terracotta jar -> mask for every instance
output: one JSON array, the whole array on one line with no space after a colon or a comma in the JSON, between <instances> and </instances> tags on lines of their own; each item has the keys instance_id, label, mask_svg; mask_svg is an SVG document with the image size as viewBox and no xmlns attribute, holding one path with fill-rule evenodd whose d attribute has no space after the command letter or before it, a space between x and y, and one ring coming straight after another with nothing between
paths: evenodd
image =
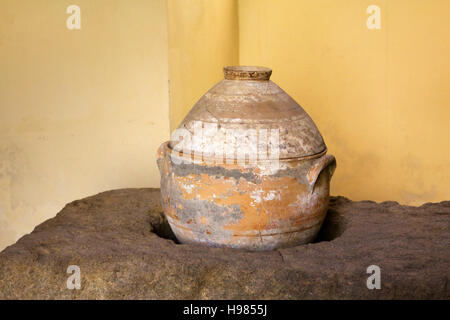
<instances>
[{"instance_id":1,"label":"terracotta jar","mask_svg":"<svg viewBox=\"0 0 450 320\"><path fill-rule=\"evenodd\" d=\"M326 155L327 148L319 131L307 113L285 92L269 79L272 71L265 67L235 66L224 68L225 78L208 91L194 106L169 141L162 144L158 151L158 164L161 174L161 191L163 208L173 232L180 242L256 250L267 250L304 244L314 240L325 218L328 206L330 180L337 164L333 155Z\"/></svg>"}]
</instances>

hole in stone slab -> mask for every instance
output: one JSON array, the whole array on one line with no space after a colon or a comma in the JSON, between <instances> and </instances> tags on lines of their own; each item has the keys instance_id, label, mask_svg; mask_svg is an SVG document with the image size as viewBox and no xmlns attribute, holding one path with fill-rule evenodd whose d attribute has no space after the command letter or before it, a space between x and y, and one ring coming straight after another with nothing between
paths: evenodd
<instances>
[{"instance_id":1,"label":"hole in stone slab","mask_svg":"<svg viewBox=\"0 0 450 320\"><path fill-rule=\"evenodd\" d=\"M329 208L326 217L322 226L316 238L312 243L317 243L325 241L331 241L339 237L344 233L346 226L345 219L336 210ZM172 240L176 244L180 244L176 237L172 231L164 213L159 211L157 212L152 212L150 215L150 223L152 231L158 236L165 239Z\"/></svg>"},{"instance_id":2,"label":"hole in stone slab","mask_svg":"<svg viewBox=\"0 0 450 320\"><path fill-rule=\"evenodd\" d=\"M170 227L170 226L164 213L162 212L151 212L150 215L150 225L153 233L154 233L161 238L171 240L176 244L180 244Z\"/></svg>"},{"instance_id":3,"label":"hole in stone slab","mask_svg":"<svg viewBox=\"0 0 450 320\"><path fill-rule=\"evenodd\" d=\"M312 243L316 243L326 241L331 241L339 237L344 233L346 226L345 220L343 216L333 209L329 208L326 217L320 230L316 238Z\"/></svg>"}]
</instances>

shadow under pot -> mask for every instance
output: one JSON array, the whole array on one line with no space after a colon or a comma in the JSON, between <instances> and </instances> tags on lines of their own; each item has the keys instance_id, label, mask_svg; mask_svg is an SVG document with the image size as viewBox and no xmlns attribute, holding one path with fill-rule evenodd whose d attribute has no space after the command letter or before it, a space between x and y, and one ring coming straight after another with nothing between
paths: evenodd
<instances>
[{"instance_id":1,"label":"shadow under pot","mask_svg":"<svg viewBox=\"0 0 450 320\"><path fill-rule=\"evenodd\" d=\"M320 133L308 114L286 93L269 79L272 71L263 67L237 66L224 68L225 78L202 96L172 135L171 140L162 144L158 150L157 161L161 176L161 190L164 212L174 234L181 243L200 244L217 247L242 248L252 250L267 250L295 246L313 241L320 229L328 209L330 181L336 166L335 156L326 154L326 146Z\"/></svg>"}]
</instances>

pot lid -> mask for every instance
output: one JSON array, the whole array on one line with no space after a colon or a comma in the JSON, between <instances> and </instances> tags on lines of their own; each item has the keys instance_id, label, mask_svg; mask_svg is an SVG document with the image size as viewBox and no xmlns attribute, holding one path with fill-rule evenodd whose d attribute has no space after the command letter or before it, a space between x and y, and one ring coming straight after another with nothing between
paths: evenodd
<instances>
[{"instance_id":1,"label":"pot lid","mask_svg":"<svg viewBox=\"0 0 450 320\"><path fill-rule=\"evenodd\" d=\"M263 67L249 66L231 66L224 68L224 79L218 83L200 98L173 134L169 145L172 149L186 153L202 154L208 158L215 158L220 157L224 154L235 158L243 154L258 154L258 160L262 151L268 153L272 159L274 155L280 159L308 157L326 152L326 146L321 134L312 120L302 107L275 83L270 81L271 69Z\"/></svg>"}]
</instances>

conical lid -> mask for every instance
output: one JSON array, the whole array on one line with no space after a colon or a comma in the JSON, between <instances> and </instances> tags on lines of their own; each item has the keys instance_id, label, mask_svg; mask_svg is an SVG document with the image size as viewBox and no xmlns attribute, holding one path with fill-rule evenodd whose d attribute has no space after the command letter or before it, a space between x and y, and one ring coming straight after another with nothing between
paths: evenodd
<instances>
[{"instance_id":1,"label":"conical lid","mask_svg":"<svg viewBox=\"0 0 450 320\"><path fill-rule=\"evenodd\" d=\"M183 139L186 139L186 133L193 134L189 144L179 144L180 130L178 130L177 139L173 136L169 146L177 151L192 152L198 154L213 150L220 156L221 152L254 152L256 146L260 146L265 138L268 142L268 148L276 146L279 150L278 159L309 157L326 151L326 146L322 137L313 121L300 105L295 102L289 95L273 82L269 80L272 70L264 67L242 66L224 67L225 79L218 83L199 99L178 128L185 132ZM247 137L243 139L238 138L233 141L233 136L242 136L242 131ZM199 136L197 132L203 132L203 138ZM256 137L248 137L256 133Z\"/></svg>"}]
</instances>

